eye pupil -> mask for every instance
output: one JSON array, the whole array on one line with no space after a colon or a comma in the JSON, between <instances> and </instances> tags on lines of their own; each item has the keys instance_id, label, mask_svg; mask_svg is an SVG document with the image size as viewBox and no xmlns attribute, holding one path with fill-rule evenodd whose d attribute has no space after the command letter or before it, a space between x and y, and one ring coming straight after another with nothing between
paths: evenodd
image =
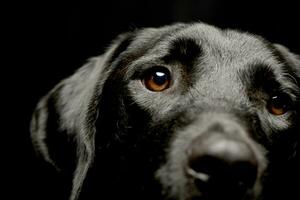
<instances>
[{"instance_id":1,"label":"eye pupil","mask_svg":"<svg viewBox=\"0 0 300 200\"><path fill-rule=\"evenodd\" d=\"M163 85L167 80L168 79L166 74L163 72L155 72L154 76L153 77L153 81L158 85Z\"/></svg>"},{"instance_id":2,"label":"eye pupil","mask_svg":"<svg viewBox=\"0 0 300 200\"><path fill-rule=\"evenodd\" d=\"M286 106L280 97L276 96L275 96L273 97L272 98L272 103L275 108L282 108L286 107Z\"/></svg>"},{"instance_id":3,"label":"eye pupil","mask_svg":"<svg viewBox=\"0 0 300 200\"><path fill-rule=\"evenodd\" d=\"M288 110L289 109L287 97L286 99L285 96L280 95L276 95L271 98L269 103L268 104L268 109L271 114L276 115L281 115L285 114Z\"/></svg>"},{"instance_id":4,"label":"eye pupil","mask_svg":"<svg viewBox=\"0 0 300 200\"><path fill-rule=\"evenodd\" d=\"M149 90L157 92L160 92L168 88L169 88L170 82L170 73L166 68L162 67L154 67L146 72L144 76L142 81L143 83L146 87Z\"/></svg>"}]
</instances>

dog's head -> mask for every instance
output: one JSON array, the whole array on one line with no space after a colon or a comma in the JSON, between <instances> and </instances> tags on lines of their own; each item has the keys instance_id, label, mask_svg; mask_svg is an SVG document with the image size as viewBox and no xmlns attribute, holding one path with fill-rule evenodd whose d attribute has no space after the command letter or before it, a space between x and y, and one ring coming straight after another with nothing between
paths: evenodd
<instances>
[{"instance_id":1,"label":"dog's head","mask_svg":"<svg viewBox=\"0 0 300 200\"><path fill-rule=\"evenodd\" d=\"M93 59L70 77L64 80L40 101L34 115L31 128L34 144L45 159L70 177L72 186L70 194L72 200L89 193L101 196L110 195L109 199L129 197L135 199L175 199L180 200L203 199L250 199L267 198L270 191L280 188L277 182L283 181L288 171L282 175L282 170L292 169L297 150L299 126L299 99L300 63L299 58L281 45L274 45L257 36L232 30L222 30L203 24L177 24L155 29L149 28L122 35L114 42L104 55Z\"/></svg>"}]
</instances>

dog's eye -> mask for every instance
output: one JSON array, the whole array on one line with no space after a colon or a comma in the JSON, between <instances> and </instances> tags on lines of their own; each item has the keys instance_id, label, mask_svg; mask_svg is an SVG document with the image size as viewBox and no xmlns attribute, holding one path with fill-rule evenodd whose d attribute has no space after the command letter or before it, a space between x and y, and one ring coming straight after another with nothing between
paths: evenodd
<instances>
[{"instance_id":1,"label":"dog's eye","mask_svg":"<svg viewBox=\"0 0 300 200\"><path fill-rule=\"evenodd\" d=\"M267 106L270 113L274 115L282 115L286 113L290 108L290 102L289 98L285 95L275 95L270 98L270 99Z\"/></svg>"},{"instance_id":2,"label":"dog's eye","mask_svg":"<svg viewBox=\"0 0 300 200\"><path fill-rule=\"evenodd\" d=\"M147 71L146 72L143 77L142 81L146 88L149 90L157 92L160 92L170 87L171 78L169 70L163 67L155 67Z\"/></svg>"}]
</instances>

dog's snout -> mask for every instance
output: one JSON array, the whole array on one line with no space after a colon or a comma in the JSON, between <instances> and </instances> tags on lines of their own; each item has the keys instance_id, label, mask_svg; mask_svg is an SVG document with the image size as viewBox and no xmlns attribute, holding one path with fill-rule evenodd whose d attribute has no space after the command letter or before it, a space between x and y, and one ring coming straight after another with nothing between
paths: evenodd
<instances>
[{"instance_id":1,"label":"dog's snout","mask_svg":"<svg viewBox=\"0 0 300 200\"><path fill-rule=\"evenodd\" d=\"M257 174L257 162L256 157L252 149L244 142L226 138L222 136L218 136L216 137L203 138L201 137L196 138L191 144L188 151L188 160L187 173L193 178L198 189L204 191L210 195L214 195L219 194L224 196L229 195L233 198L231 191L235 191L234 194L238 195L238 190L242 196L247 190L252 188L255 182ZM212 189L212 193L208 192Z\"/></svg>"}]
</instances>

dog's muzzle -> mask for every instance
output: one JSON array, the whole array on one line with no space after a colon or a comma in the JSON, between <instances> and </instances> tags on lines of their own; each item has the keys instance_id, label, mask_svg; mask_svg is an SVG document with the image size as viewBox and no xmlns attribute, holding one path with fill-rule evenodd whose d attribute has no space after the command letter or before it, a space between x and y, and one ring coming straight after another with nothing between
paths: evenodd
<instances>
[{"instance_id":1,"label":"dog's muzzle","mask_svg":"<svg viewBox=\"0 0 300 200\"><path fill-rule=\"evenodd\" d=\"M196 187L201 193L202 199L242 199L253 187L257 178L258 168L258 160L250 145L240 137L238 136L240 130L236 130L232 127L229 129L230 133L219 123L216 123L209 126L218 128L210 128L204 133L194 138L187 149L187 162L186 171L187 177L193 181Z\"/></svg>"}]
</instances>

